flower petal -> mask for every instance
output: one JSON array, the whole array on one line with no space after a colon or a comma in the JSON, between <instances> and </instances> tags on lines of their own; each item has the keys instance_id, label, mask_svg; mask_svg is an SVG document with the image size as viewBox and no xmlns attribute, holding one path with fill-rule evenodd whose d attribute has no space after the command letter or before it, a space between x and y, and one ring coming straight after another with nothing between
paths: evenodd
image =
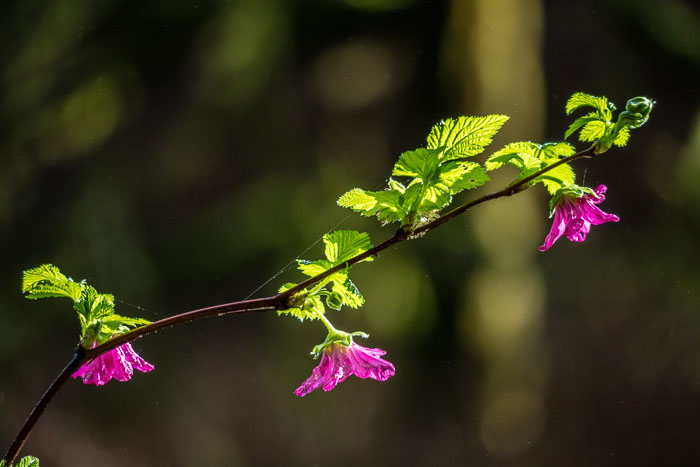
<instances>
[{"instance_id":1,"label":"flower petal","mask_svg":"<svg viewBox=\"0 0 700 467\"><path fill-rule=\"evenodd\" d=\"M391 363L381 358L386 352L380 349L369 349L353 343L349 346L337 343L333 343L323 351L321 363L312 371L312 375L298 388L294 391L295 395L302 397L322 386L325 392L330 390L353 374L361 378L372 378L383 382L395 374L395 368Z\"/></svg>"},{"instance_id":2,"label":"flower petal","mask_svg":"<svg viewBox=\"0 0 700 467\"><path fill-rule=\"evenodd\" d=\"M566 217L560 205L555 206L555 212L553 222L550 231L546 237L543 245L538 248L539 250L543 252L549 249L564 233L566 229Z\"/></svg>"},{"instance_id":3,"label":"flower petal","mask_svg":"<svg viewBox=\"0 0 700 467\"><path fill-rule=\"evenodd\" d=\"M84 384L90 384L100 386L105 384L113 378L122 381L129 381L133 375L134 367L142 372L149 372L153 370L154 366L147 362L135 352L129 343L126 343L101 355L94 359L82 365L77 371L72 374L72 378L82 378Z\"/></svg>"},{"instance_id":4,"label":"flower petal","mask_svg":"<svg viewBox=\"0 0 700 467\"><path fill-rule=\"evenodd\" d=\"M545 244L539 247L539 251L547 251L560 236L564 235L570 240L576 242L583 242L589 232L592 225L599 225L608 222L619 222L619 217L613 214L605 213L595 205L605 201L606 185L599 185L594 191L595 195L587 194L577 198L562 196L559 202L555 207L555 214L552 227L545 240Z\"/></svg>"}]
</instances>

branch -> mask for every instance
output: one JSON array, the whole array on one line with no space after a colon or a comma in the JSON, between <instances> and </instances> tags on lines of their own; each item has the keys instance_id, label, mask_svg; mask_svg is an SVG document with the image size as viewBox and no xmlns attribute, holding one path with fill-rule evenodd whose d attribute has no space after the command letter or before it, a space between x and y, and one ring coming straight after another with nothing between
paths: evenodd
<instances>
[{"instance_id":1,"label":"branch","mask_svg":"<svg viewBox=\"0 0 700 467\"><path fill-rule=\"evenodd\" d=\"M74 372L84 363L99 356L112 349L162 329L204 318L223 315L282 310L289 308L290 297L342 270L378 253L396 244L432 230L475 206L491 200L513 195L529 188L529 183L539 176L560 165L582 158L589 158L595 155L593 147L586 150L560 160L496 192L485 195L455 208L431 222L412 230L405 226L399 229L394 235L378 245L346 261L283 292L271 297L246 300L203 308L172 316L135 329L129 332L113 338L92 349L78 349L72 359L44 393L30 414L4 458L8 465L12 464L24 445L34 426L53 397Z\"/></svg>"},{"instance_id":2,"label":"branch","mask_svg":"<svg viewBox=\"0 0 700 467\"><path fill-rule=\"evenodd\" d=\"M70 361L66 366L46 390L29 415L20 431L5 455L4 459L7 465L13 464L31 433L34 426L44 411L55 395L69 378L71 374L75 372L85 360L83 350L79 347Z\"/></svg>"}]
</instances>

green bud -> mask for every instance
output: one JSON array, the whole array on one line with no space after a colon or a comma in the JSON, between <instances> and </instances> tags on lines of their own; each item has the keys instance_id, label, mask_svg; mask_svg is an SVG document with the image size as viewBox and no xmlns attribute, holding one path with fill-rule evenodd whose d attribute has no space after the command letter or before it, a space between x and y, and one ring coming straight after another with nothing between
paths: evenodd
<instances>
[{"instance_id":1,"label":"green bud","mask_svg":"<svg viewBox=\"0 0 700 467\"><path fill-rule=\"evenodd\" d=\"M617 128L621 129L627 127L625 128L635 129L641 127L647 120L655 102L645 97L636 97L628 101L626 107L626 111L621 112L618 117Z\"/></svg>"},{"instance_id":2,"label":"green bud","mask_svg":"<svg viewBox=\"0 0 700 467\"><path fill-rule=\"evenodd\" d=\"M337 292L331 292L326 298L326 303L329 308L336 310L340 310L342 306L343 300L342 295Z\"/></svg>"},{"instance_id":3,"label":"green bud","mask_svg":"<svg viewBox=\"0 0 700 467\"><path fill-rule=\"evenodd\" d=\"M644 116L648 117L648 115L652 109L656 101L654 101L642 96L638 96L627 101L626 108L627 111L634 113L642 114Z\"/></svg>"},{"instance_id":4,"label":"green bud","mask_svg":"<svg viewBox=\"0 0 700 467\"><path fill-rule=\"evenodd\" d=\"M80 344L84 349L88 349L92 348L97 341L103 324L101 320L92 323L86 327L84 335L82 337Z\"/></svg>"}]
</instances>

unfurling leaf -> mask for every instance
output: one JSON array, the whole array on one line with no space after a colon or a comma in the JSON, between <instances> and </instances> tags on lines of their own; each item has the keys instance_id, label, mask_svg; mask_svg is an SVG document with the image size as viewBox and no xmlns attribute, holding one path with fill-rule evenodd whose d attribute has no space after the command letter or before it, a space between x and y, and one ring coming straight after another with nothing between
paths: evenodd
<instances>
[{"instance_id":1,"label":"unfurling leaf","mask_svg":"<svg viewBox=\"0 0 700 467\"><path fill-rule=\"evenodd\" d=\"M599 97L581 92L575 92L569 99L566 104L566 114L569 115L575 110L582 107L592 107L603 116L608 118L608 120L612 118L612 113L610 112L615 110L615 106L605 97Z\"/></svg>"}]
</instances>

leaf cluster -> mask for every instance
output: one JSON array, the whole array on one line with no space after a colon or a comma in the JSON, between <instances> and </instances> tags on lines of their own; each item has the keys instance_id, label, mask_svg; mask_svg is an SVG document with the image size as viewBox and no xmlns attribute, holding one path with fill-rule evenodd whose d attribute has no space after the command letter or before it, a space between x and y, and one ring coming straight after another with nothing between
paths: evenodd
<instances>
[{"instance_id":1,"label":"leaf cluster","mask_svg":"<svg viewBox=\"0 0 700 467\"><path fill-rule=\"evenodd\" d=\"M278 311L280 315L284 314L294 316L302 321L319 319L319 315L325 314L325 306L338 311L344 306L359 308L364 304L364 298L356 286L349 278L350 266L346 265L343 269L328 276L309 289L305 289L296 294L290 302L294 305L287 309ZM347 230L337 230L322 236L325 247L325 258L314 261L302 260L297 260L297 267L301 272L310 277L314 277L346 262L352 258L365 252L373 247L368 234ZM278 292L285 292L298 284L292 283L285 283ZM371 256L362 261L373 261Z\"/></svg>"},{"instance_id":2,"label":"leaf cluster","mask_svg":"<svg viewBox=\"0 0 700 467\"><path fill-rule=\"evenodd\" d=\"M490 115L479 117L463 117L443 120L432 128L427 138L427 147L404 152L395 165L387 187L380 191L370 191L355 187L341 196L337 202L340 206L349 208L365 216L376 216L383 223L399 222L403 225L409 225L414 228L428 221L437 215L439 211L450 204L454 195L462 191L479 187L490 180L486 172L478 163L466 160L483 151L509 117L502 115Z\"/></svg>"},{"instance_id":3,"label":"leaf cluster","mask_svg":"<svg viewBox=\"0 0 700 467\"><path fill-rule=\"evenodd\" d=\"M488 157L485 164L486 170L491 171L499 168L506 164L512 165L519 169L520 173L514 182L521 180L564 158L575 154L575 149L572 145L563 142L538 144L533 142L517 142L508 144ZM568 164L564 163L533 179L530 184L542 183L551 195L557 192L560 188L568 186L574 183L575 175L572 167Z\"/></svg>"},{"instance_id":4,"label":"leaf cluster","mask_svg":"<svg viewBox=\"0 0 700 467\"><path fill-rule=\"evenodd\" d=\"M8 465L4 460L0 460L0 467L40 467L38 458L31 456L25 456L16 463Z\"/></svg>"},{"instance_id":5,"label":"leaf cluster","mask_svg":"<svg viewBox=\"0 0 700 467\"><path fill-rule=\"evenodd\" d=\"M52 297L62 297L71 299L73 303L73 308L77 313L81 328L82 343L90 348L96 341L101 342L113 336L127 332L129 328L149 324L148 320L122 316L115 313L114 297L110 294L102 294L83 280L78 282L62 274L58 268L50 264L45 264L23 272L22 290L26 298L33 299Z\"/></svg>"},{"instance_id":6,"label":"leaf cluster","mask_svg":"<svg viewBox=\"0 0 700 467\"><path fill-rule=\"evenodd\" d=\"M595 153L599 154L609 149L612 145L625 146L630 138L630 130L641 127L647 120L655 102L645 97L638 97L631 99L627 102L626 109L618 115L617 121L613 121L613 113L616 109L615 105L605 97L599 97L577 91L568 101L566 105L566 111L567 115L580 108L590 107L594 110L576 119L568 128L565 133L565 139L580 130L579 140L585 142L594 142Z\"/></svg>"}]
</instances>

